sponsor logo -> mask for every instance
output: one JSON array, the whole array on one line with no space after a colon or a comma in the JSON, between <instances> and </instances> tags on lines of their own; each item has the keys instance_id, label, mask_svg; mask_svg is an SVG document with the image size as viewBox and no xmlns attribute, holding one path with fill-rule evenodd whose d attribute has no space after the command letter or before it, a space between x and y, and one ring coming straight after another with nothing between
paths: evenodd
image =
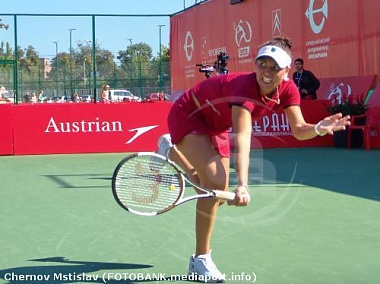
<instances>
[{"instance_id":1,"label":"sponsor logo","mask_svg":"<svg viewBox=\"0 0 380 284\"><path fill-rule=\"evenodd\" d=\"M233 22L233 26L235 33L235 42L238 47L238 58L241 59L248 58L250 54L250 45L249 45L252 40L253 34L251 26L249 22L244 20L239 20L238 24L234 23ZM241 63L249 62L253 60L248 60L244 61L238 61Z\"/></svg>"},{"instance_id":2,"label":"sponsor logo","mask_svg":"<svg viewBox=\"0 0 380 284\"><path fill-rule=\"evenodd\" d=\"M104 133L123 132L122 121L103 121L98 117L91 121L82 120L80 121L70 121L72 122L64 121L57 121L51 116L44 131L46 133ZM160 125L150 125L152 126L147 126L130 129L129 132L136 132L125 144L130 144L139 137L149 131L159 126Z\"/></svg>"},{"instance_id":3,"label":"sponsor logo","mask_svg":"<svg viewBox=\"0 0 380 284\"><path fill-rule=\"evenodd\" d=\"M261 118L253 121L252 126L252 137L280 137L277 139L281 139L281 136L292 136L292 134L288 119L284 113L273 113L269 115L265 115ZM228 130L230 139L234 134L231 127Z\"/></svg>"},{"instance_id":4,"label":"sponsor logo","mask_svg":"<svg viewBox=\"0 0 380 284\"><path fill-rule=\"evenodd\" d=\"M194 51L194 41L192 35L190 31L187 31L185 38L185 42L183 47L184 49L185 54L187 61L191 61L192 60L192 56Z\"/></svg>"},{"instance_id":5,"label":"sponsor logo","mask_svg":"<svg viewBox=\"0 0 380 284\"><path fill-rule=\"evenodd\" d=\"M158 125L154 125L152 126L148 126L142 127L131 129L130 128L129 132L133 132L136 131L135 135L124 144L129 144L131 143L140 136L149 131L157 127L158 127Z\"/></svg>"},{"instance_id":6,"label":"sponsor logo","mask_svg":"<svg viewBox=\"0 0 380 284\"><path fill-rule=\"evenodd\" d=\"M274 10L276 11L272 11L272 37L279 36L282 34L281 29L281 10Z\"/></svg>"},{"instance_id":7,"label":"sponsor logo","mask_svg":"<svg viewBox=\"0 0 380 284\"><path fill-rule=\"evenodd\" d=\"M315 0L309 0L309 5L305 13L306 16L309 21L311 29L315 34L319 34L322 30L324 26L326 20L328 16L328 0L321 0L323 1L323 5L322 6L315 9L314 8L314 4ZM318 23L316 22L314 16L317 15L320 20Z\"/></svg>"},{"instance_id":8,"label":"sponsor logo","mask_svg":"<svg viewBox=\"0 0 380 284\"><path fill-rule=\"evenodd\" d=\"M333 103L340 104L342 101L343 94L344 95L348 97L352 94L352 89L350 85L346 84L345 84L341 82L336 87L334 83L333 82L330 86L330 92L328 96L328 99L332 101Z\"/></svg>"},{"instance_id":9,"label":"sponsor logo","mask_svg":"<svg viewBox=\"0 0 380 284\"><path fill-rule=\"evenodd\" d=\"M49 121L46 127L44 132L47 133L53 132L54 133L76 133L80 132L82 133L86 133L107 132L105 133L114 132L121 132L123 131L122 127L122 123L119 121L101 121L99 117L97 117L92 121L86 121L86 120L66 122L65 121L61 122L55 120L54 117L50 117Z\"/></svg>"}]
</instances>

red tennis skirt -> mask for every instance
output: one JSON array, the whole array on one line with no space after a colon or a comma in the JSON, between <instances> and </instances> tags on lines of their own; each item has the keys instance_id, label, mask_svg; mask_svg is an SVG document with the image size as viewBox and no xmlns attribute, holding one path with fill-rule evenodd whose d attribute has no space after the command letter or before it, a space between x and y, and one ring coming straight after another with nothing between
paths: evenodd
<instances>
[{"instance_id":1,"label":"red tennis skirt","mask_svg":"<svg viewBox=\"0 0 380 284\"><path fill-rule=\"evenodd\" d=\"M194 108L187 108L183 105L178 104L174 103L169 113L168 118L168 126L172 141L173 145L179 142L188 134L192 134L208 135L212 141L213 147L221 156L226 157L230 157L230 142L229 135L228 131L220 133L216 133L211 130L207 125L204 118L200 112L194 113Z\"/></svg>"}]
</instances>

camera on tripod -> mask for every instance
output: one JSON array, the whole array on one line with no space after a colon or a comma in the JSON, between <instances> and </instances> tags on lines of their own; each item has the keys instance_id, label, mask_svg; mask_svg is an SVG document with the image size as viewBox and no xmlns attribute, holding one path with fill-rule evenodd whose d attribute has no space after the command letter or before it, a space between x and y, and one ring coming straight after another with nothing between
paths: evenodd
<instances>
[{"instance_id":1,"label":"camera on tripod","mask_svg":"<svg viewBox=\"0 0 380 284\"><path fill-rule=\"evenodd\" d=\"M228 55L224 52L220 52L217 54L217 58L213 65L209 64L196 64L196 66L199 66L199 72L204 73L205 73L206 78L207 78L211 77L211 73L215 71L215 69L218 74L228 74L227 63L228 60L230 59Z\"/></svg>"},{"instance_id":2,"label":"camera on tripod","mask_svg":"<svg viewBox=\"0 0 380 284\"><path fill-rule=\"evenodd\" d=\"M199 72L204 73L205 73L206 78L207 78L211 77L211 73L216 69L212 66L207 64L197 64L195 65L201 67L199 68Z\"/></svg>"}]
</instances>

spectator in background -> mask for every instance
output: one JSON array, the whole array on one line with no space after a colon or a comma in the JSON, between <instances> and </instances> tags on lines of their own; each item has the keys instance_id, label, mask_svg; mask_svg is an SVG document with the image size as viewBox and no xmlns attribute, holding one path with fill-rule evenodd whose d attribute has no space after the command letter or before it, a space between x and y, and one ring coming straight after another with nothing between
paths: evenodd
<instances>
[{"instance_id":1,"label":"spectator in background","mask_svg":"<svg viewBox=\"0 0 380 284\"><path fill-rule=\"evenodd\" d=\"M40 90L38 94L38 100L41 104L42 103L44 102L46 98L44 96L44 91L42 90Z\"/></svg>"},{"instance_id":2,"label":"spectator in background","mask_svg":"<svg viewBox=\"0 0 380 284\"><path fill-rule=\"evenodd\" d=\"M80 98L78 94L78 93L75 92L73 96L73 102L80 102Z\"/></svg>"},{"instance_id":3,"label":"spectator in background","mask_svg":"<svg viewBox=\"0 0 380 284\"><path fill-rule=\"evenodd\" d=\"M303 59L299 58L297 58L294 62L296 70L297 71L293 73L293 80L297 86L300 93L302 99L317 99L317 95L316 92L320 86L320 82L319 81L312 72L303 68L304 64L304 63Z\"/></svg>"},{"instance_id":4,"label":"spectator in background","mask_svg":"<svg viewBox=\"0 0 380 284\"><path fill-rule=\"evenodd\" d=\"M37 98L35 93L33 92L31 96L31 103L37 103Z\"/></svg>"},{"instance_id":5,"label":"spectator in background","mask_svg":"<svg viewBox=\"0 0 380 284\"><path fill-rule=\"evenodd\" d=\"M0 94L0 101L1 103L5 102L9 102L9 101L4 94Z\"/></svg>"},{"instance_id":6,"label":"spectator in background","mask_svg":"<svg viewBox=\"0 0 380 284\"><path fill-rule=\"evenodd\" d=\"M101 94L100 98L101 102L105 103L109 103L110 102L109 95L109 87L111 86L107 85L103 85Z\"/></svg>"},{"instance_id":7,"label":"spectator in background","mask_svg":"<svg viewBox=\"0 0 380 284\"><path fill-rule=\"evenodd\" d=\"M159 92L158 93L158 101L164 101L165 100L163 91Z\"/></svg>"},{"instance_id":8,"label":"spectator in background","mask_svg":"<svg viewBox=\"0 0 380 284\"><path fill-rule=\"evenodd\" d=\"M24 102L26 103L30 103L31 101L31 96L29 92L27 92L24 96Z\"/></svg>"}]
</instances>

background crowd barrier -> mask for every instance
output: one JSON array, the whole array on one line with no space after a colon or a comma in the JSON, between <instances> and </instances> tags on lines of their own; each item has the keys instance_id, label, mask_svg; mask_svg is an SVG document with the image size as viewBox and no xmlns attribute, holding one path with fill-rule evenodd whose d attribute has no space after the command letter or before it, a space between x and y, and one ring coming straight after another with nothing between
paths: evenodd
<instances>
[{"instance_id":1,"label":"background crowd barrier","mask_svg":"<svg viewBox=\"0 0 380 284\"><path fill-rule=\"evenodd\" d=\"M89 104L83 103L77 104L73 103L65 104L22 104L12 106L12 121L7 121L13 125L13 137L7 136L6 141L13 140L13 154L17 155L26 154L78 153L117 152L127 152L155 150L157 137L163 133L167 132L166 117L171 104L163 102L154 104L134 103L108 104Z\"/></svg>"},{"instance_id":2,"label":"background crowd barrier","mask_svg":"<svg viewBox=\"0 0 380 284\"><path fill-rule=\"evenodd\" d=\"M12 114L13 109L13 105L8 103L6 104L0 104L0 119L1 123L0 130L0 155L10 155L14 153L13 150L13 112Z\"/></svg>"},{"instance_id":3,"label":"background crowd barrier","mask_svg":"<svg viewBox=\"0 0 380 284\"><path fill-rule=\"evenodd\" d=\"M159 136L167 132L167 115L172 103L168 102L150 104L142 103L98 104L75 103L59 104L21 104L17 105L7 104L0 105L0 116L2 123L0 130L1 137L0 144L0 154L5 155L53 154L82 153L153 151L157 148L156 143ZM272 113L255 122L253 126L252 148L279 148L333 146L333 141L330 135L305 141L298 141L292 135L285 114L281 111ZM328 114L326 110L326 101L303 101L301 106L306 120L311 123L315 123Z\"/></svg>"}]
</instances>

